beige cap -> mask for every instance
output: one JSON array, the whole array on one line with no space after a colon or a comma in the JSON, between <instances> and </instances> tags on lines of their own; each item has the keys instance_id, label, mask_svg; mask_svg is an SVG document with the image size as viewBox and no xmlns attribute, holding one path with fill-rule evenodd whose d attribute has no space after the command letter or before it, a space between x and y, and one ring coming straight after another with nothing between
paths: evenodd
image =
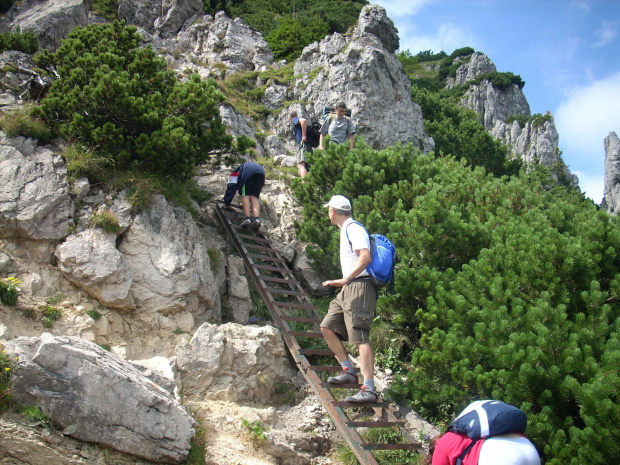
<instances>
[{"instance_id":1,"label":"beige cap","mask_svg":"<svg viewBox=\"0 0 620 465\"><path fill-rule=\"evenodd\" d=\"M352 209L350 201L345 197L341 195L335 195L330 199L329 203L325 204L324 207L330 207L337 210L350 211Z\"/></svg>"}]
</instances>

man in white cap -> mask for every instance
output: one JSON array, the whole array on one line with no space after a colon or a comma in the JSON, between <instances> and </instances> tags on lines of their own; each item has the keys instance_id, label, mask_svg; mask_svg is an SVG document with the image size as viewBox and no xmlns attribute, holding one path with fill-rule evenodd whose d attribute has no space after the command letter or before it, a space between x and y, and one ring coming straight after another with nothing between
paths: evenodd
<instances>
[{"instance_id":1,"label":"man in white cap","mask_svg":"<svg viewBox=\"0 0 620 465\"><path fill-rule=\"evenodd\" d=\"M377 296L375 286L371 283L366 267L371 263L370 239L366 229L352 218L352 209L350 201L342 195L334 195L327 205L330 222L340 228L340 260L343 278L322 282L323 286L341 287L342 289L330 304L328 312L321 324L321 330L329 347L334 353L343 370L339 375L327 378L330 384L345 384L357 382L357 376L342 341L348 341L357 345L359 350L361 369L364 381L360 391L355 395L346 397L344 401L361 403L375 402L379 399L374 384L374 355L368 338L375 311Z\"/></svg>"}]
</instances>

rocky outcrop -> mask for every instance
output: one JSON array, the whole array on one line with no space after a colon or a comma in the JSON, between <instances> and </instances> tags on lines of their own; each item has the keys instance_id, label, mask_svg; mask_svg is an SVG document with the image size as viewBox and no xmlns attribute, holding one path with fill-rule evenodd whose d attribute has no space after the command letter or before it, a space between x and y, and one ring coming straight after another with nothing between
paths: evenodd
<instances>
[{"instance_id":1,"label":"rocky outcrop","mask_svg":"<svg viewBox=\"0 0 620 465\"><path fill-rule=\"evenodd\" d=\"M133 280L131 290L137 308L150 312L160 312L166 315L182 311L191 312L204 321L219 321L221 317L220 311L219 280L224 276L215 274L209 256L209 247L204 234L186 210L175 207L162 196L156 196L150 209L137 215L124 236L119 248Z\"/></svg>"},{"instance_id":2,"label":"rocky outcrop","mask_svg":"<svg viewBox=\"0 0 620 465\"><path fill-rule=\"evenodd\" d=\"M20 404L44 406L50 413L54 424L65 429L76 424L75 430L67 434L84 441L98 443L140 457L165 463L181 463L187 456L194 431L194 421L173 396L146 378L135 368L95 344L73 337L56 337L46 333L40 337L15 339L6 343L6 351L16 362L17 368L12 378L14 396Z\"/></svg>"},{"instance_id":3,"label":"rocky outcrop","mask_svg":"<svg viewBox=\"0 0 620 465\"><path fill-rule=\"evenodd\" d=\"M496 89L489 80L484 80L479 84L472 85L460 101L461 105L475 111L478 115L479 121L487 130L491 130L499 122L504 122L508 116L530 116L530 108L521 89L515 83L506 89Z\"/></svg>"},{"instance_id":4,"label":"rocky outcrop","mask_svg":"<svg viewBox=\"0 0 620 465\"><path fill-rule=\"evenodd\" d=\"M10 141L0 131L0 237L11 237L39 241L57 241L68 235L73 221L74 207L69 191L66 169L62 158L47 147L38 147L32 139L16 138Z\"/></svg>"},{"instance_id":5,"label":"rocky outcrop","mask_svg":"<svg viewBox=\"0 0 620 465\"><path fill-rule=\"evenodd\" d=\"M606 209L610 214L617 215L620 208L620 140L615 132L611 132L604 140L605 154L604 198L601 206Z\"/></svg>"},{"instance_id":6,"label":"rocky outcrop","mask_svg":"<svg viewBox=\"0 0 620 465\"><path fill-rule=\"evenodd\" d=\"M135 306L131 292L132 282L132 275L120 252L116 247L116 236L99 229L89 229L78 234L72 235L63 243L59 245L55 253L58 260L58 266L68 280L77 286L83 289L105 306L128 311L133 310Z\"/></svg>"},{"instance_id":7,"label":"rocky outcrop","mask_svg":"<svg viewBox=\"0 0 620 465\"><path fill-rule=\"evenodd\" d=\"M250 401L264 403L268 402L273 393L273 388L277 383L286 381L294 372L288 361L284 344L279 331L271 326L246 326L230 323L218 326L205 323L196 332L190 341L178 345L176 349L176 366L180 376L180 382L184 395L193 399L199 398L228 401Z\"/></svg>"},{"instance_id":8,"label":"rocky outcrop","mask_svg":"<svg viewBox=\"0 0 620 465\"><path fill-rule=\"evenodd\" d=\"M22 31L31 30L37 34L40 46L49 49L56 49L60 43L75 27L87 25L92 2L88 0L51 0L47 1L35 0L29 0L24 2L15 2L15 6L2 18L2 29L16 30L18 28Z\"/></svg>"},{"instance_id":9,"label":"rocky outcrop","mask_svg":"<svg viewBox=\"0 0 620 465\"><path fill-rule=\"evenodd\" d=\"M484 54L479 52L476 52L465 59L459 57L458 60L463 60L463 64L457 68L455 77L448 77L446 80L446 88L450 89L456 86L462 85L475 79L481 75L497 71L494 63Z\"/></svg>"},{"instance_id":10,"label":"rocky outcrop","mask_svg":"<svg viewBox=\"0 0 620 465\"><path fill-rule=\"evenodd\" d=\"M322 114L323 106L332 106L343 100L351 109L358 136L362 136L368 144L375 148L385 148L398 142L411 143L425 152L434 149L434 142L424 131L422 115L419 106L410 100L410 82L393 52L398 46L397 31L381 6L367 4L361 12L358 24L349 38L336 33L306 47L295 65L295 75L300 76L296 82L294 93L296 100L313 102L305 106L305 113L313 120L318 120ZM291 132L286 112L282 112L278 126L278 133L287 135Z\"/></svg>"}]
</instances>

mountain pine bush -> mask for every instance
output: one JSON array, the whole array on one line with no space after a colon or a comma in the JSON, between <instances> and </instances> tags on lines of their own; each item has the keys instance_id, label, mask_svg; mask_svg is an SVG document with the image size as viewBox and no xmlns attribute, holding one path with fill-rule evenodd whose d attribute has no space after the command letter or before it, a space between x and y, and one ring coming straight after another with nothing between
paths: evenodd
<instances>
[{"instance_id":1,"label":"mountain pine bush","mask_svg":"<svg viewBox=\"0 0 620 465\"><path fill-rule=\"evenodd\" d=\"M300 237L317 245L309 254L327 277L338 275L338 230L330 226L323 204L335 193L352 198L354 217L364 223L370 231L384 234L396 244L401 261L396 270L396 296L383 295L378 304L382 318L397 326L413 346L404 348L406 375L391 385L392 394L435 422L447 422L445 411L455 414L474 399L497 398L520 407L528 414L528 434L548 464L616 464L620 459L619 435L620 313L620 221L600 210L576 191L556 186L542 167L510 177L497 177L452 158L418 154L411 146L375 151L361 143L352 152L334 144L308 161L313 168L303 182L294 182L294 190L303 207Z\"/></svg>"},{"instance_id":2,"label":"mountain pine bush","mask_svg":"<svg viewBox=\"0 0 620 465\"><path fill-rule=\"evenodd\" d=\"M58 77L37 110L37 114L66 139L93 149L111 159L122 169L139 169L160 175L173 175L179 179L188 179L195 165L231 146L232 138L226 134L219 113L218 104L224 99L213 80L202 81L198 75L189 76L184 82L179 82L173 72L167 70L165 60L156 57L151 47L141 48L141 38L134 27L128 27L116 22L75 28L56 52L45 51L35 57L41 66L54 68Z\"/></svg>"}]
</instances>

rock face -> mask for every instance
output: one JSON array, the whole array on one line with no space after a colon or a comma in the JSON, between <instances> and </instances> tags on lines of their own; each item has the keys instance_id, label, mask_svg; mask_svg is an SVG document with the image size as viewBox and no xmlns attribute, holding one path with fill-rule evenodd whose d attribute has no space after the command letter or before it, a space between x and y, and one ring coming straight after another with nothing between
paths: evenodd
<instances>
[{"instance_id":1,"label":"rock face","mask_svg":"<svg viewBox=\"0 0 620 465\"><path fill-rule=\"evenodd\" d=\"M0 132L0 237L17 237L25 239L54 241L62 239L69 234L74 212L74 206L69 194L69 186L63 159L48 148L37 147L33 141L19 138L10 143L4 135Z\"/></svg>"},{"instance_id":2,"label":"rock face","mask_svg":"<svg viewBox=\"0 0 620 465\"><path fill-rule=\"evenodd\" d=\"M358 24L349 38L337 33L306 47L293 69L298 77L294 91L295 100L313 102L305 107L305 112L313 120L319 120L324 106L333 106L341 100L351 109L358 136L362 136L368 144L375 148L385 148L398 142L405 143L411 142L425 152L434 149L434 142L424 131L420 107L410 99L410 81L393 53L398 46L397 31L381 6L367 4L361 12ZM286 112L282 112L281 133L290 133L290 124L286 119Z\"/></svg>"},{"instance_id":3,"label":"rock face","mask_svg":"<svg viewBox=\"0 0 620 465\"><path fill-rule=\"evenodd\" d=\"M52 414L55 424L62 428L77 424L77 429L69 435L81 440L103 444L118 450L151 460L167 463L181 463L189 453L190 441L194 433L194 421L173 396L144 377L138 370L95 344L73 337L57 337L44 333L41 337L27 338L20 337L6 343L6 352L17 359L17 368L12 380L15 397L25 405L42 405Z\"/></svg>"},{"instance_id":4,"label":"rock face","mask_svg":"<svg viewBox=\"0 0 620 465\"><path fill-rule=\"evenodd\" d=\"M604 198L601 206L606 209L611 214L616 215L620 209L620 140L615 132L611 132L604 140L605 152L605 167L604 190Z\"/></svg>"},{"instance_id":5,"label":"rock face","mask_svg":"<svg viewBox=\"0 0 620 465\"><path fill-rule=\"evenodd\" d=\"M180 375L180 384L185 395L191 398L202 398L237 402L246 401L266 403L271 397L275 384L287 380L293 373L286 355L286 350L279 331L270 326L246 326L230 323L218 326L205 323L196 332L190 342L179 344L176 349L176 365Z\"/></svg>"},{"instance_id":6,"label":"rock face","mask_svg":"<svg viewBox=\"0 0 620 465\"><path fill-rule=\"evenodd\" d=\"M125 310L132 310L135 306L131 292L132 282L132 275L120 252L116 248L116 236L99 229L88 229L78 234L70 236L65 242L58 246L56 253L59 267L67 279L87 292L105 306Z\"/></svg>"},{"instance_id":7,"label":"rock face","mask_svg":"<svg viewBox=\"0 0 620 465\"><path fill-rule=\"evenodd\" d=\"M183 310L198 314L203 318L220 320L219 284L212 269L207 242L202 232L193 220L190 214L181 208L174 207L162 196L156 196L150 210L137 215L126 233L119 247L133 280L131 292L137 307L149 312L158 311L166 315Z\"/></svg>"},{"instance_id":8,"label":"rock face","mask_svg":"<svg viewBox=\"0 0 620 465\"><path fill-rule=\"evenodd\" d=\"M28 0L15 5L2 20L2 29L15 30L19 27L21 31L32 30L39 36L39 43L41 47L49 49L56 49L62 40L77 26L84 26L88 24L88 17L91 7L91 2L87 0L52 0L48 1L34 0Z\"/></svg>"}]
</instances>

